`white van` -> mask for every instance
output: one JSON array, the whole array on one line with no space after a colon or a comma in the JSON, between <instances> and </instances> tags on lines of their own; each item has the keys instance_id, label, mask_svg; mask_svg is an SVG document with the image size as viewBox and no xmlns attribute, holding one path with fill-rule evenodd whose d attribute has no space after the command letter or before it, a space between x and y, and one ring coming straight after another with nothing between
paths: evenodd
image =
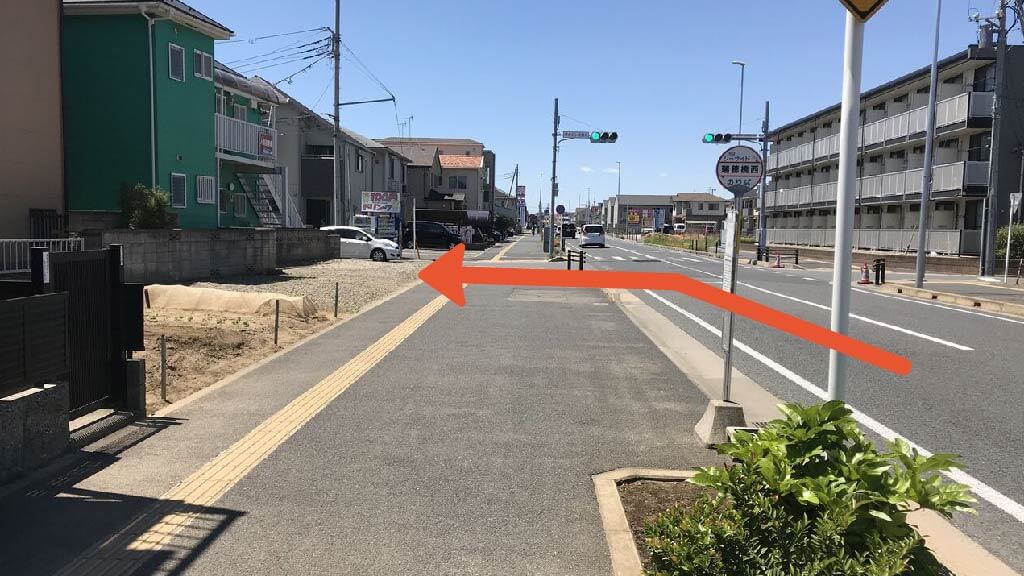
<instances>
[{"instance_id":1,"label":"white van","mask_svg":"<svg viewBox=\"0 0 1024 576\"><path fill-rule=\"evenodd\" d=\"M676 223L673 227L673 234L684 234L686 231L686 223Z\"/></svg>"},{"instance_id":2,"label":"white van","mask_svg":"<svg viewBox=\"0 0 1024 576\"><path fill-rule=\"evenodd\" d=\"M599 224L588 224L583 226L579 244L581 248L590 245L598 246L604 249L605 245L605 235L603 226Z\"/></svg>"}]
</instances>

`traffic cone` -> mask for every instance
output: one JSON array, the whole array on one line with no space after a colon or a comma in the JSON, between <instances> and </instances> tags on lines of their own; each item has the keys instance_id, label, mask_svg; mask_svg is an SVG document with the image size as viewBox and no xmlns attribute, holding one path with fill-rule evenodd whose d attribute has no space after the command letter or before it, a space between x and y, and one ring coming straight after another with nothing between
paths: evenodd
<instances>
[{"instance_id":1,"label":"traffic cone","mask_svg":"<svg viewBox=\"0 0 1024 576\"><path fill-rule=\"evenodd\" d=\"M866 263L863 263L861 271L861 277L857 283L860 284L870 284L872 283L869 276L869 272L868 267Z\"/></svg>"},{"instance_id":2,"label":"traffic cone","mask_svg":"<svg viewBox=\"0 0 1024 576\"><path fill-rule=\"evenodd\" d=\"M771 268L784 268L784 266L781 262L781 256L780 254L776 254L776 259L774 264Z\"/></svg>"}]
</instances>

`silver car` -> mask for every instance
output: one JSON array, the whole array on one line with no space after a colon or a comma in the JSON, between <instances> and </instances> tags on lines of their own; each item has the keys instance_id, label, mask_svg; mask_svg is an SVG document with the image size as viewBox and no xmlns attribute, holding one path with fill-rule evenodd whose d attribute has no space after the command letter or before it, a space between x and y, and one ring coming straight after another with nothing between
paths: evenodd
<instances>
[{"instance_id":1,"label":"silver car","mask_svg":"<svg viewBox=\"0 0 1024 576\"><path fill-rule=\"evenodd\" d=\"M603 226L599 224L588 224L583 226L579 244L580 247L591 246L599 246L604 249L605 245L605 234Z\"/></svg>"}]
</instances>

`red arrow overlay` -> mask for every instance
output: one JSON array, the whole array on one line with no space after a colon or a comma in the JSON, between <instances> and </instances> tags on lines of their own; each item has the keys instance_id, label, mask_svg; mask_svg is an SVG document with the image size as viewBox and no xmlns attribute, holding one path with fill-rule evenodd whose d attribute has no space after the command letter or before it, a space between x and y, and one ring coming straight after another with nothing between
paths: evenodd
<instances>
[{"instance_id":1,"label":"red arrow overlay","mask_svg":"<svg viewBox=\"0 0 1024 576\"><path fill-rule=\"evenodd\" d=\"M911 370L911 363L908 359L885 350L734 294L729 293L681 274L656 272L580 271L527 268L463 267L464 245L458 245L419 272L419 278L459 306L465 305L464 284L593 288L643 289L676 291L829 349L897 374L906 376Z\"/></svg>"}]
</instances>

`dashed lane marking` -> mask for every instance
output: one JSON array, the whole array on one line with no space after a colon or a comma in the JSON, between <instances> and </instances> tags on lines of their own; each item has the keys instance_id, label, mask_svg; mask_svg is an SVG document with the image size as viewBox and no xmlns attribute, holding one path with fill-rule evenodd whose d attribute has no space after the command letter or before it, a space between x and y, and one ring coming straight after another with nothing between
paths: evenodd
<instances>
[{"instance_id":1,"label":"dashed lane marking","mask_svg":"<svg viewBox=\"0 0 1024 576\"><path fill-rule=\"evenodd\" d=\"M448 297L438 296L356 356L285 406L216 457L163 495L158 503L134 519L125 529L80 556L58 573L64 575L127 575L153 560L157 551L169 552L171 556L182 553L180 547L170 545L176 536L198 519L212 515L211 507L230 489L328 405L394 350L446 304Z\"/></svg>"}]
</instances>

